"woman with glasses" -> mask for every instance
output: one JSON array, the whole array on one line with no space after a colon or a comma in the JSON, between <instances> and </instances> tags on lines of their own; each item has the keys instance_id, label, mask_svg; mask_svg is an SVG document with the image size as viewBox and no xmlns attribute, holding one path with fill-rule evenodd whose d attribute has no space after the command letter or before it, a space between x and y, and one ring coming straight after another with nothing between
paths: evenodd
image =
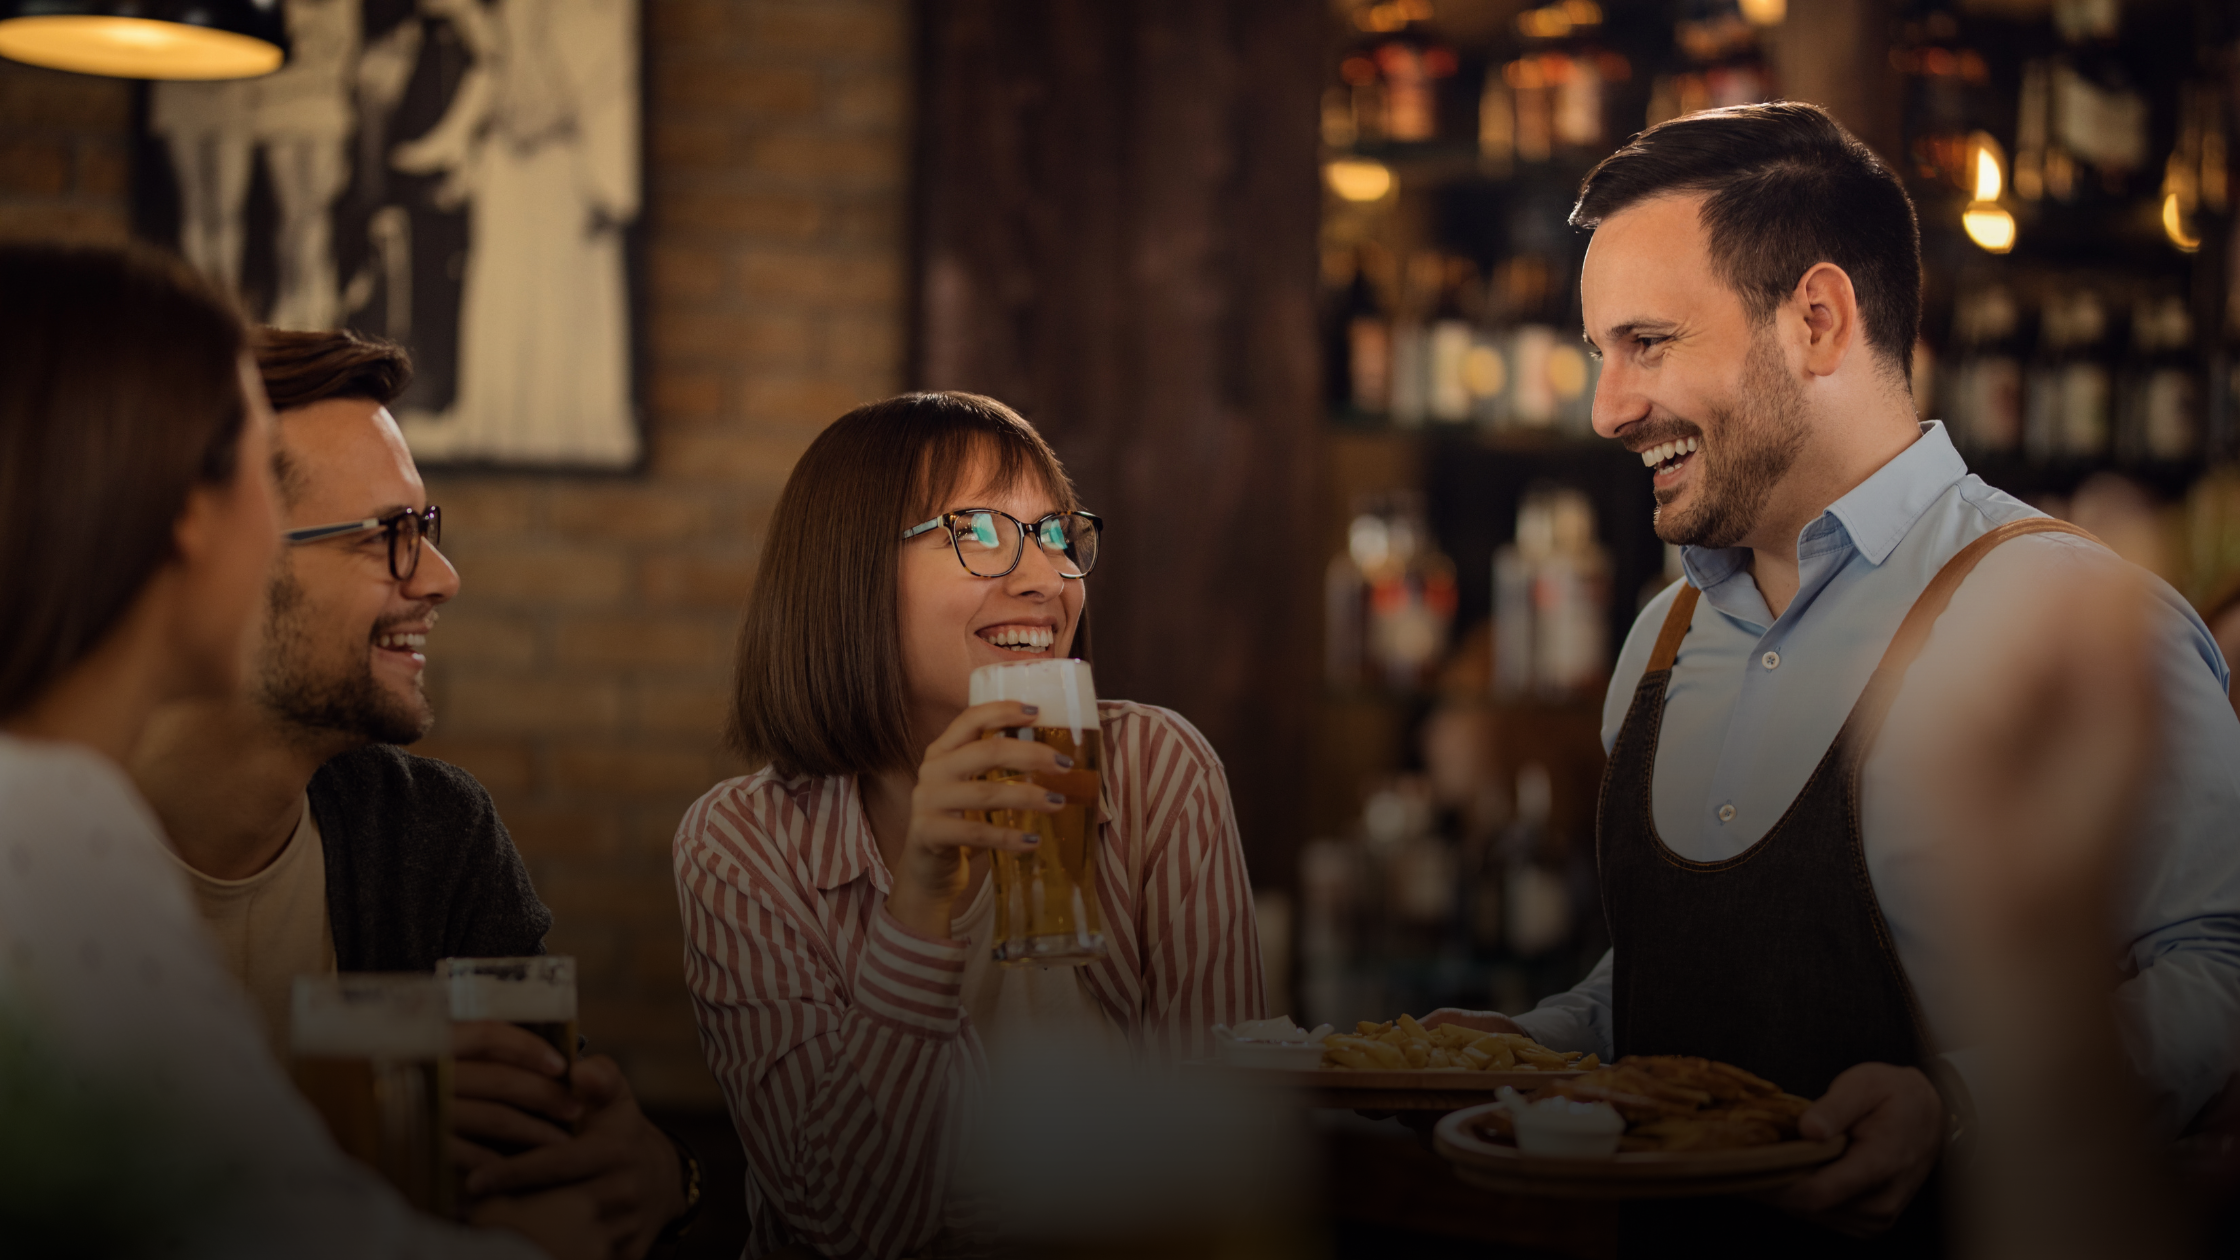
<instances>
[{"instance_id":1,"label":"woman with glasses","mask_svg":"<svg viewBox=\"0 0 2240 1260\"><path fill-rule=\"evenodd\" d=\"M828 1255L899 1256L940 1253L973 1243L972 1212L951 1187L961 1100L988 1071L987 1047L1091 1046L1170 1062L1209 1053L1211 1024L1259 1017L1263 991L1248 881L1221 763L1201 736L1176 713L1125 701L1100 704L1105 795L1095 836L1107 956L1081 967L995 966L989 854L1030 850L1030 836L977 820L986 809L1055 810L1057 797L1029 784L982 781L987 770L1054 771L1058 753L1044 745L982 734L1034 723L1018 704L968 705L968 676L980 665L1080 656L1087 645L1082 614L1103 534L1045 441L1007 406L972 394L926 392L860 407L825 429L796 465L775 511L739 644L732 737L761 770L717 785L683 819L673 849L701 1038L749 1156L754 1255L801 1243Z\"/></svg>"}]
</instances>

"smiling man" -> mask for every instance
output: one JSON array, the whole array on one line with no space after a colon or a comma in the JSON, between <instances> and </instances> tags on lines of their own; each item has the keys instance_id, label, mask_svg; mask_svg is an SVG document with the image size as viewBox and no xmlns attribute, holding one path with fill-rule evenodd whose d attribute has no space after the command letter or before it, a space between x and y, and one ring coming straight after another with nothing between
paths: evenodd
<instances>
[{"instance_id":1,"label":"smiling man","mask_svg":"<svg viewBox=\"0 0 2240 1260\"><path fill-rule=\"evenodd\" d=\"M1907 386L1921 292L1918 234L1910 199L1873 154L1812 105L1776 104L1705 112L1649 129L1587 176L1572 223L1595 231L1580 280L1586 337L1603 359L1593 424L1652 467L1658 536L1681 546L1686 578L1646 607L1621 653L1603 711L1608 770L1598 813L1597 848L1613 950L1580 986L1514 1018L1461 1011L1441 1015L1602 1054L1679 1053L1734 1062L1818 1101L1802 1125L1809 1136L1848 1135L1846 1154L1780 1196L1790 1216L1731 1202L1630 1212L1628 1243L1668 1245L1676 1231L1715 1230L1740 1253L1833 1254L1839 1229L1897 1253L1937 1248L1935 1195L1914 1201L1950 1148L1969 1141L1973 1027L1951 963L1970 908L1940 901L1939 818L1904 769L1902 751L1940 723L1951 681L2032 631L2013 595L2074 569L2121 565L2104 547L1972 477L1940 424L1919 420ZM2149 619L2163 740L2107 946L2132 1067L2154 1092L2163 1131L2174 1134L2226 1087L2240 1033L2240 727L2225 699L2226 666L2198 616L2167 586L2137 574L2153 590Z\"/></svg>"},{"instance_id":2,"label":"smiling man","mask_svg":"<svg viewBox=\"0 0 2240 1260\"><path fill-rule=\"evenodd\" d=\"M435 721L423 684L427 647L441 607L460 591L460 576L438 547L441 523L387 404L406 387L411 367L402 348L352 334L263 331L257 361L277 417L274 460L288 542L269 584L264 628L246 693L230 701L176 705L158 713L134 759L133 775L159 817L224 960L252 997L276 1054L285 1059L293 977L360 971L429 971L443 957L540 955L551 922L485 789L461 768L405 752ZM689 1158L643 1116L611 1058L585 1056L568 1076L557 1052L511 1024L461 1024L457 1047L454 1154L474 1194L576 1185L595 1197L623 1256L642 1255L663 1227L688 1209Z\"/></svg>"}]
</instances>

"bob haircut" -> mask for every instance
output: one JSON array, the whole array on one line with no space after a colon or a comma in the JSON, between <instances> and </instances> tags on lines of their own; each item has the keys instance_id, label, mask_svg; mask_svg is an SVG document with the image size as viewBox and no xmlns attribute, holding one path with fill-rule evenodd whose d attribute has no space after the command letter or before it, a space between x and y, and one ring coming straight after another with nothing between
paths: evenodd
<instances>
[{"instance_id":1,"label":"bob haircut","mask_svg":"<svg viewBox=\"0 0 2240 1260\"><path fill-rule=\"evenodd\" d=\"M1921 257L1916 212L1900 181L1871 151L1818 106L1799 102L1775 102L1702 111L1648 127L1587 174L1569 223L1589 229L1632 205L1665 194L1704 194L1700 218L1714 269L1739 296L1756 324L1763 326L1811 267L1824 260L1844 269L1855 287L1866 341L1891 378L1907 380L1920 321Z\"/></svg>"},{"instance_id":2,"label":"bob haircut","mask_svg":"<svg viewBox=\"0 0 2240 1260\"><path fill-rule=\"evenodd\" d=\"M741 629L729 735L738 752L786 777L873 773L913 767L921 751L911 745L899 616L899 560L902 531L953 506L951 495L984 489L1000 493L1029 480L1045 486L1060 512L1078 509L1075 489L1052 449L1027 421L996 399L957 391L906 394L856 408L823 430L796 464L778 502ZM993 481L986 487L961 486L977 458L992 461ZM1076 632L1075 654L1086 656L1086 618Z\"/></svg>"},{"instance_id":3,"label":"bob haircut","mask_svg":"<svg viewBox=\"0 0 2240 1260\"><path fill-rule=\"evenodd\" d=\"M152 250L0 245L0 535L14 542L0 549L0 589L8 592L9 612L0 635L0 718L20 713L104 641L160 568L174 558L174 528L193 487L229 484L237 473L239 440L248 412L240 368L249 333L231 300L176 259Z\"/></svg>"}]
</instances>

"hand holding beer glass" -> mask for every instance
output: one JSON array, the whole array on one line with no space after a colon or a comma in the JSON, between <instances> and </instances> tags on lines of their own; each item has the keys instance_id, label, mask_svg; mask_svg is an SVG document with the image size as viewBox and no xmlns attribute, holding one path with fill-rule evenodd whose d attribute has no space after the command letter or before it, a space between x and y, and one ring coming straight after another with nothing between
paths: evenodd
<instances>
[{"instance_id":1,"label":"hand holding beer glass","mask_svg":"<svg viewBox=\"0 0 2240 1260\"><path fill-rule=\"evenodd\" d=\"M1101 782L1102 746L1095 691L1089 664L1072 658L983 666L971 674L970 701L973 705L1009 700L1035 707L1034 726L990 731L982 738L1033 741L1055 749L1065 761L1064 768L1029 772L999 768L984 777L997 782L1031 782L1063 800L1055 810L993 810L986 815L991 823L1034 833L1040 842L1024 853L998 850L992 855L995 904L994 957L1004 964L1080 965L1107 955L1096 888L1096 831Z\"/></svg>"},{"instance_id":2,"label":"hand holding beer glass","mask_svg":"<svg viewBox=\"0 0 2240 1260\"><path fill-rule=\"evenodd\" d=\"M294 982L291 1030L292 1073L299 1090L324 1119L338 1146L388 1180L416 1209L439 1215L453 1214L453 1184L448 1146L451 1093L451 1034L447 994L434 978L423 974L346 974L326 978L300 977Z\"/></svg>"},{"instance_id":3,"label":"hand holding beer glass","mask_svg":"<svg viewBox=\"0 0 2240 1260\"><path fill-rule=\"evenodd\" d=\"M456 1026L458 1097L454 1105L459 1139L453 1145L453 1156L466 1171L489 1164L497 1157L563 1141L573 1133L584 1108L573 1095L571 1077L577 1059L577 1004L575 959L562 956L506 958L451 958L438 963L437 974L448 994L449 1016Z\"/></svg>"}]
</instances>

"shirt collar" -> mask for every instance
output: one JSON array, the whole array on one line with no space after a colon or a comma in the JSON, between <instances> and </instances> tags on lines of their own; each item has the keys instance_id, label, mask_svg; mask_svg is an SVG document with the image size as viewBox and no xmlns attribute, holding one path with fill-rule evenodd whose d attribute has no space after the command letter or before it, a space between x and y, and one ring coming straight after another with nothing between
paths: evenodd
<instances>
[{"instance_id":1,"label":"shirt collar","mask_svg":"<svg viewBox=\"0 0 2240 1260\"><path fill-rule=\"evenodd\" d=\"M1840 528L1861 556L1878 567L1896 548L1920 517L1956 482L1967 474L1967 467L1940 421L1920 422L1921 437L1837 501L1799 533L1799 548ZM1748 547L1712 549L1687 546L1682 548L1683 568L1691 585L1707 590L1732 576L1749 561Z\"/></svg>"}]
</instances>

